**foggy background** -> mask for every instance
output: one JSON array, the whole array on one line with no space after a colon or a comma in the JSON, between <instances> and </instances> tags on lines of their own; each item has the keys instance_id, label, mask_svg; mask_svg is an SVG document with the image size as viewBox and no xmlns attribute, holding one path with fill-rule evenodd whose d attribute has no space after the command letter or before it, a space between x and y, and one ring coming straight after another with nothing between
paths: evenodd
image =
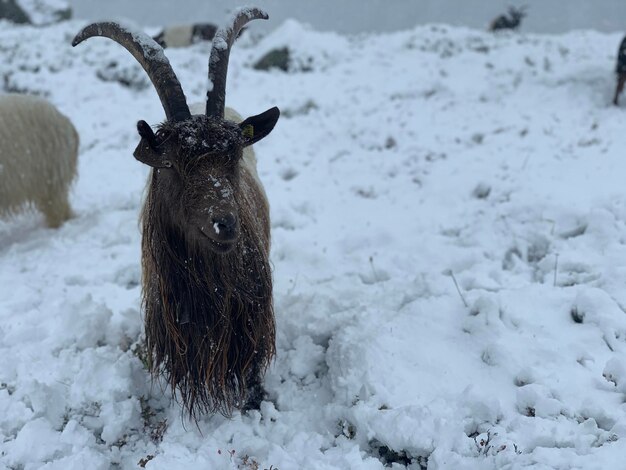
<instances>
[{"instance_id":1,"label":"foggy background","mask_svg":"<svg viewBox=\"0 0 626 470\"><path fill-rule=\"evenodd\" d=\"M260 26L267 28L275 27L288 17L311 24L315 29L354 33L368 31L389 31L409 28L419 24L435 22L485 29L492 18L507 10L509 6L528 5L528 16L523 22L521 30L526 32L559 33L575 29L594 29L608 32L626 30L626 0L529 0L522 2L504 2L500 0L259 0L255 1L221 0L184 0L180 1L162 0L70 0L76 17L92 20L128 18L144 25L176 24L194 22L220 22L236 6L253 4L266 9L270 14L272 21Z\"/></svg>"}]
</instances>

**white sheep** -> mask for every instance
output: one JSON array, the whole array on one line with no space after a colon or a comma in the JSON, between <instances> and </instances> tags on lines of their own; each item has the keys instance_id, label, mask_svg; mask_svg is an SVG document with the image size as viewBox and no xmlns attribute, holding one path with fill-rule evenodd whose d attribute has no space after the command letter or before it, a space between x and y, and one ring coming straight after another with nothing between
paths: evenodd
<instances>
[{"instance_id":1,"label":"white sheep","mask_svg":"<svg viewBox=\"0 0 626 470\"><path fill-rule=\"evenodd\" d=\"M160 33L153 38L156 42L164 48L168 47L177 48L186 47L201 41L211 41L217 31L217 26L209 23L194 23L196 24L175 25L164 28Z\"/></svg>"},{"instance_id":2,"label":"white sheep","mask_svg":"<svg viewBox=\"0 0 626 470\"><path fill-rule=\"evenodd\" d=\"M39 97L14 94L0 95L0 216L6 216L18 213L26 208L34 207L41 211L45 217L47 225L52 228L58 227L71 216L71 210L68 200L68 192L76 173L79 138L75 128L69 119L62 114L49 102Z\"/></svg>"}]
</instances>

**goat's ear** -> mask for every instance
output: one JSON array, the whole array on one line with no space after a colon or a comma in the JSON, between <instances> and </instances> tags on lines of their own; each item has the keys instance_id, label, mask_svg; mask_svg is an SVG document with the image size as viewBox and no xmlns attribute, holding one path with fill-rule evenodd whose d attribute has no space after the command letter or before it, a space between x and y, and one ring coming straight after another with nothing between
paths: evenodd
<instances>
[{"instance_id":1,"label":"goat's ear","mask_svg":"<svg viewBox=\"0 0 626 470\"><path fill-rule=\"evenodd\" d=\"M280 115L280 110L276 107L274 107L261 114L254 116L248 118L239 124L244 137L244 146L251 145L265 137L272 131Z\"/></svg>"},{"instance_id":2,"label":"goat's ear","mask_svg":"<svg viewBox=\"0 0 626 470\"><path fill-rule=\"evenodd\" d=\"M144 121L142 120L137 123L137 129L141 139L133 154L136 159L141 162L154 168L170 168L172 165L171 161L164 158L161 152L158 151L157 146L156 137L150 126Z\"/></svg>"}]
</instances>

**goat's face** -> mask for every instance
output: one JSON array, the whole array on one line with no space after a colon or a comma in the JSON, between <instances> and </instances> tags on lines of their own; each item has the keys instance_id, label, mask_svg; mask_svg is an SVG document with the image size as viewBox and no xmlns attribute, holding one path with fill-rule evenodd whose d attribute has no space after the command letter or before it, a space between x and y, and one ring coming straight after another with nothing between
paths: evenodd
<instances>
[{"instance_id":1,"label":"goat's face","mask_svg":"<svg viewBox=\"0 0 626 470\"><path fill-rule=\"evenodd\" d=\"M142 138L134 154L136 159L157 169L154 190L172 216L173 221L186 234L186 238L205 245L215 253L228 253L236 244L240 231L240 217L242 198L240 194L240 163L244 148L269 134L277 121L279 113L276 107L264 113L247 119L239 124L218 118L196 115L184 121L176 122L167 122L161 125L155 134L145 121L138 122L138 131Z\"/></svg>"}]
</instances>

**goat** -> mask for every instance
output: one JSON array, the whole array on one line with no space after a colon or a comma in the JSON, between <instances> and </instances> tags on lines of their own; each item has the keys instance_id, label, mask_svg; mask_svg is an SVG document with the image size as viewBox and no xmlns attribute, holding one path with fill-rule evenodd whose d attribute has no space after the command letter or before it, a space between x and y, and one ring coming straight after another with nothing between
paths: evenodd
<instances>
[{"instance_id":1,"label":"goat","mask_svg":"<svg viewBox=\"0 0 626 470\"><path fill-rule=\"evenodd\" d=\"M68 200L68 192L76 175L79 138L75 128L69 119L58 111L51 103L39 97L15 94L0 95L0 215L12 215L29 206L34 206L42 212L49 227L56 228L73 215Z\"/></svg>"},{"instance_id":2,"label":"goat","mask_svg":"<svg viewBox=\"0 0 626 470\"><path fill-rule=\"evenodd\" d=\"M214 25L209 23L195 23L197 24L179 25L165 27L160 33L152 38L163 48L170 47L185 47L201 41L208 41L213 39L218 28Z\"/></svg>"},{"instance_id":3,"label":"goat","mask_svg":"<svg viewBox=\"0 0 626 470\"><path fill-rule=\"evenodd\" d=\"M137 123L140 141L134 152L136 160L153 167L141 216L142 230L142 290L146 343L151 374L164 376L174 392L178 392L184 408L192 419L200 414L219 412L229 417L235 408L258 408L263 397L262 375L275 353L275 323L273 310L271 270L269 260L270 234L268 201L257 174L255 156L249 146L270 134L281 113L276 107L242 121L232 110L225 110L225 85L230 49L241 28L252 19L268 19L267 13L255 8L244 8L237 12L229 26L218 30L212 46L209 62L209 89L204 114L191 114L180 84L160 46L148 36L109 22L90 24L76 35L73 46L92 36L108 37L125 47L144 68L155 87L165 111L166 119L155 133L144 120Z\"/></svg>"},{"instance_id":4,"label":"goat","mask_svg":"<svg viewBox=\"0 0 626 470\"><path fill-rule=\"evenodd\" d=\"M518 8L510 7L508 11L508 17L506 14L500 15L490 22L489 31L495 31L507 29L516 30L520 25L522 20L526 15L525 7Z\"/></svg>"},{"instance_id":5,"label":"goat","mask_svg":"<svg viewBox=\"0 0 626 470\"><path fill-rule=\"evenodd\" d=\"M617 59L616 64L616 69L617 81L613 104L617 106L619 96L622 92L626 83L626 37L624 37L621 42L618 51Z\"/></svg>"}]
</instances>

